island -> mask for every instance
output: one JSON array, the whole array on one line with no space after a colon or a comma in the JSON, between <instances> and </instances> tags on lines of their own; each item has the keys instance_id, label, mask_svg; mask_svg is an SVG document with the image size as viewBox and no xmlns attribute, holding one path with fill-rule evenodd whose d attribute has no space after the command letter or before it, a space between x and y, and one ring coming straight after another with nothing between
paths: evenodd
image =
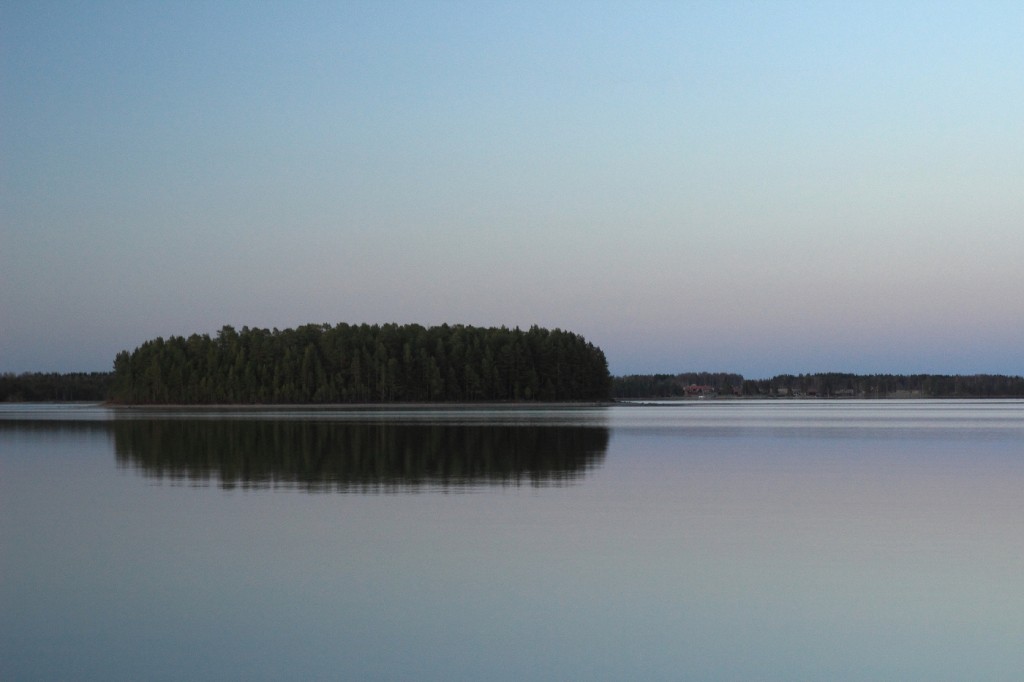
<instances>
[{"instance_id":1,"label":"island","mask_svg":"<svg viewBox=\"0 0 1024 682\"><path fill-rule=\"evenodd\" d=\"M197 334L149 340L131 352L117 353L110 394L113 403L136 405L410 403L502 401L533 402L608 401L611 395L611 380L604 352L579 335L562 329L489 327L444 324L430 327L414 324L347 324L308 324L285 330L225 326L213 337Z\"/></svg>"}]
</instances>

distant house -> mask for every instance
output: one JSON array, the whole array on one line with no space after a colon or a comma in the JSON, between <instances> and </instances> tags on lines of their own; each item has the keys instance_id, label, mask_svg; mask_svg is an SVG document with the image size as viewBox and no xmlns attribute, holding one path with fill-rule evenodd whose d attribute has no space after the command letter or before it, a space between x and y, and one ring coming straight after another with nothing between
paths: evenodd
<instances>
[{"instance_id":1,"label":"distant house","mask_svg":"<svg viewBox=\"0 0 1024 682\"><path fill-rule=\"evenodd\" d=\"M706 397L715 395L716 391L712 386L692 384L685 388L685 395L689 397Z\"/></svg>"}]
</instances>

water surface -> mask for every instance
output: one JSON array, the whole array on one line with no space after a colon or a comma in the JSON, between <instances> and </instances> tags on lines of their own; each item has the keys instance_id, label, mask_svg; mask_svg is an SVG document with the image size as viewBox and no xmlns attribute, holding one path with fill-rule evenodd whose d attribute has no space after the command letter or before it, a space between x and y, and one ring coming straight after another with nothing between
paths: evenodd
<instances>
[{"instance_id":1,"label":"water surface","mask_svg":"<svg viewBox=\"0 0 1024 682\"><path fill-rule=\"evenodd\" d=\"M0 406L0 679L393 679L1011 680L1024 666L1024 403L1017 401L724 401L610 408L427 410L110 410L96 406Z\"/></svg>"}]
</instances>

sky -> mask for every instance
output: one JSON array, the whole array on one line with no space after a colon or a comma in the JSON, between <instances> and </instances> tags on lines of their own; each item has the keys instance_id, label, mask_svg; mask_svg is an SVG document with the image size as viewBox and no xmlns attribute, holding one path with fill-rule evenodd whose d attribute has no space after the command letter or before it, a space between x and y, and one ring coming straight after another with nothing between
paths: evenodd
<instances>
[{"instance_id":1,"label":"sky","mask_svg":"<svg viewBox=\"0 0 1024 682\"><path fill-rule=\"evenodd\" d=\"M158 336L213 334L224 325L283 329L307 323L446 323L571 329L604 350L613 374L733 371L750 378L824 371L867 373L1024 374L1024 2L399 2L61 2L1 0L0 5L0 371L109 371L116 353Z\"/></svg>"}]
</instances>

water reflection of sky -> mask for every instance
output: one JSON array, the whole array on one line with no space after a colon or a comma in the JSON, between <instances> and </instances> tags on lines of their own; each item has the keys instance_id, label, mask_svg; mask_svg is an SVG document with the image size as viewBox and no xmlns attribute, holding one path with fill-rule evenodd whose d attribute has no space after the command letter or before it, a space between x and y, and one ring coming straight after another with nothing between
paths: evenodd
<instances>
[{"instance_id":1,"label":"water reflection of sky","mask_svg":"<svg viewBox=\"0 0 1024 682\"><path fill-rule=\"evenodd\" d=\"M414 495L308 495L292 490L180 486L115 466L115 438L110 430L0 430L0 543L0 677L17 680L30 670L48 678L179 679L183 677L403 679L1007 680L1024 668L1024 593L1019 588L1024 560L1024 432L993 419L964 433L957 418L925 428L808 423L776 428L729 406L731 423L700 421L698 413L611 408L604 460L572 486L488 486L462 496L431 488ZM902 422L921 422L913 415L893 415Z\"/></svg>"}]
</instances>

